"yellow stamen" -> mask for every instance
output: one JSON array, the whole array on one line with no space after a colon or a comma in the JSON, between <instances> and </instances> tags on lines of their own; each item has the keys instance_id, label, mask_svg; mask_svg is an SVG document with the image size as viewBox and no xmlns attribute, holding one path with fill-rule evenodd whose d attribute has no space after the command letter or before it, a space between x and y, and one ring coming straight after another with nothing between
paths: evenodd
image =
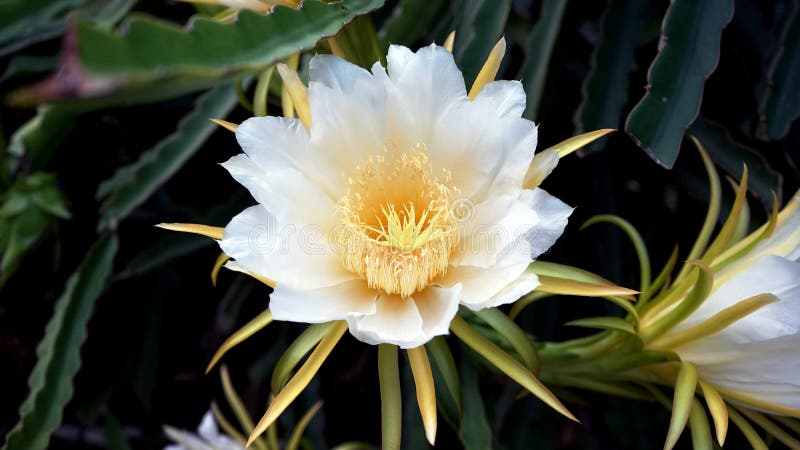
<instances>
[{"instance_id":1,"label":"yellow stamen","mask_svg":"<svg viewBox=\"0 0 800 450\"><path fill-rule=\"evenodd\" d=\"M338 226L334 238L346 268L364 278L371 287L406 297L427 286L432 280L447 270L449 256L456 239L456 221L450 210L452 199L458 190L452 186L449 172L443 171L443 179L435 177L424 146L418 145L413 150L404 151L384 149L382 154L370 156L365 162L357 166L353 177L349 178L350 190L338 203Z\"/></svg>"}]
</instances>

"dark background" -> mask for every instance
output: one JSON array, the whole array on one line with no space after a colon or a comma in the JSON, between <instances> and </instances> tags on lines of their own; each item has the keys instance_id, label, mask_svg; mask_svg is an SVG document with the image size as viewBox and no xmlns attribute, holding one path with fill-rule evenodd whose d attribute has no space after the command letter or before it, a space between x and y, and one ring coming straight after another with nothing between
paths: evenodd
<instances>
[{"instance_id":1,"label":"dark background","mask_svg":"<svg viewBox=\"0 0 800 450\"><path fill-rule=\"evenodd\" d=\"M224 404L217 371L204 375L205 365L224 338L267 306L269 288L241 275L222 270L217 287L212 287L208 274L219 250L209 239L180 237L187 247L177 250L169 245L177 235L152 227L162 221L190 222L208 216L207 223L220 226L254 200L217 164L240 152L232 134L220 128L186 165L118 227L120 249L115 259L114 280L95 305L73 397L51 442L52 449L104 448L106 430L120 425L132 449L160 448L166 444L161 424L194 430L213 399ZM95 240L99 203L94 196L98 184L174 130L176 124L191 108L194 96L190 95L158 104L100 110L81 115L48 166L69 203L72 219L59 221L53 233L26 256L19 269L0 292L0 371L3 379L0 406L0 435L16 424L18 408L28 393L27 379L36 359L36 346L66 281ZM639 277L635 254L623 234L604 224L579 232L579 225L595 214L615 213L631 221L646 239L656 272L677 243L685 254L699 230L707 205L707 185L698 154L687 140L673 170L660 168L621 130L607 139L600 150L582 158L574 155L564 159L542 187L577 208L564 235L542 259L589 269L622 285L635 287ZM530 397L512 403L516 388L505 378L481 368L479 382L488 420L496 432L497 448L660 449L668 426L668 412L657 405L574 391L587 405L570 405L584 424L572 424ZM723 34L720 65L706 84L701 114L727 127L737 141L752 146L783 178L782 200L787 200L799 185L800 126L796 122L784 140L766 142L756 139L751 131L757 118L757 94L765 69L764 56L776 42L789 1L737 0L737 11L758 11L758 15L736 15ZM280 422L283 436L295 418L319 398L326 403L307 434L320 446L356 440L380 443L376 350L346 335L307 391ZM604 3L575 1L569 3L552 57L538 119L541 150L576 133L574 118ZM274 323L226 355L224 361L254 418L260 417L266 407L270 370L283 349L304 327L298 324ZM561 324L577 317L599 315L614 310L598 301L561 298L538 303L524 312L520 324L540 340L562 340L583 333ZM524 58L516 37L537 22L539 1L514 1L506 36L510 46L501 78L513 78ZM657 49L657 39L647 39L636 50L636 64L629 76L628 111L643 94L648 67ZM418 448L421 430L405 361L400 362L405 375L406 448ZM194 11L187 4L143 1L135 7L183 24ZM6 135L32 116L32 110L3 107L0 117ZM655 38L667 1L650 1L647 28ZM457 433L442 420L437 448L459 448ZM166 261L142 274L129 274L131 264L157 255ZM59 38L24 49L28 54L51 54L59 50ZM6 92L42 77L38 74L4 81L0 89ZM752 228L764 221L765 208L751 197ZM747 448L741 435L732 427L727 448ZM227 120L239 123L250 114L239 106ZM444 38L432 31L418 40L420 45ZM378 27L389 12L379 11L373 16ZM464 351L453 342L457 360ZM688 432L679 445L690 447ZM0 59L0 70L11 58ZM733 196L726 188L725 203Z\"/></svg>"}]
</instances>

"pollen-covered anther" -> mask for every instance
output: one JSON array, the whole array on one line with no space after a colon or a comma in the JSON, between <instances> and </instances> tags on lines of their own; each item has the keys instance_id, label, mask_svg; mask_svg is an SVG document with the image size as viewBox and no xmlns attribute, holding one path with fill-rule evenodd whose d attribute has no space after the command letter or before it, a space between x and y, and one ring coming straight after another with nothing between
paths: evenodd
<instances>
[{"instance_id":1,"label":"pollen-covered anther","mask_svg":"<svg viewBox=\"0 0 800 450\"><path fill-rule=\"evenodd\" d=\"M411 149L403 151L385 148L381 154L371 156L356 167L354 172L348 179L350 190L338 203L338 226L334 238L346 269L364 278L370 287L407 297L424 288L447 270L449 257L457 236L457 224L451 212L451 202L458 190L452 186L450 172L445 169L439 177L435 177L424 145L420 144Z\"/></svg>"}]
</instances>

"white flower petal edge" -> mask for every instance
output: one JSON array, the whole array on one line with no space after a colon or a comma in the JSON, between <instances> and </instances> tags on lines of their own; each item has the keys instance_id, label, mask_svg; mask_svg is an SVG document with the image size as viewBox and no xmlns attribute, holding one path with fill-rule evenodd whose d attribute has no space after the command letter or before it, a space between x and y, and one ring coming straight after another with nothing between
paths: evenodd
<instances>
[{"instance_id":1,"label":"white flower petal edge","mask_svg":"<svg viewBox=\"0 0 800 450\"><path fill-rule=\"evenodd\" d=\"M665 335L670 335L700 324L721 311L753 296L767 293L776 296L778 301L766 305L714 334L682 345L674 349L682 358L695 364L704 380L718 387L767 403L800 411L800 263L796 259L800 251L800 212L797 208L800 198L795 197L771 237L760 242L751 252L722 270L715 279L715 285L711 294L691 316Z\"/></svg>"},{"instance_id":2,"label":"white flower petal edge","mask_svg":"<svg viewBox=\"0 0 800 450\"><path fill-rule=\"evenodd\" d=\"M197 430L197 434L172 428L168 426L164 427L165 434L179 445L169 445L163 450L246 450L243 446L228 436L220 433L213 416L210 411L205 413Z\"/></svg>"},{"instance_id":3,"label":"white flower petal edge","mask_svg":"<svg viewBox=\"0 0 800 450\"><path fill-rule=\"evenodd\" d=\"M233 259L245 271L274 280L280 285L297 288L311 289L334 285L356 278L354 274L348 272L340 265L338 255L332 250L326 235L327 230L311 226L305 227L302 222L292 222L290 218L279 218L273 215L260 204L247 209L233 218L224 230L223 238L219 243L222 250Z\"/></svg>"},{"instance_id":4,"label":"white flower petal edge","mask_svg":"<svg viewBox=\"0 0 800 450\"><path fill-rule=\"evenodd\" d=\"M458 309L461 286L457 284L448 288L432 285L408 298L404 299L398 295L382 294L377 301L376 314L346 318L351 332L357 339L370 344L378 344L385 343L397 345L402 348L413 348L424 344L434 337L448 332L450 322L455 315Z\"/></svg>"},{"instance_id":5,"label":"white flower petal edge","mask_svg":"<svg viewBox=\"0 0 800 450\"><path fill-rule=\"evenodd\" d=\"M371 344L390 343L406 348L422 345L436 335L446 334L460 303L476 310L512 302L539 286L538 278L525 270L537 256L548 249L563 232L572 209L542 189L522 190L523 179L537 144L537 125L521 117L525 107L525 94L519 81L489 82L474 100L469 100L462 76L448 50L432 45L413 52L401 45L389 48L387 69L376 63L370 72L330 55L317 55L309 62L309 104L312 122L309 131L296 119L252 118L240 125L235 134L245 153L223 164L260 204L244 211L227 224L220 246L235 262L225 266L276 281L269 305L276 319L312 323L346 319L354 337ZM418 230L397 231L412 213L405 209L411 203L438 226L432 238ZM448 215L458 204L467 206L467 219ZM297 232L314 230L313 247ZM397 226L388 232L388 222L397 218ZM489 230L500 232L500 236L483 233Z\"/></svg>"},{"instance_id":6,"label":"white flower petal edge","mask_svg":"<svg viewBox=\"0 0 800 450\"><path fill-rule=\"evenodd\" d=\"M311 290L299 290L277 284L274 291L270 297L270 309L275 320L315 323L319 323L366 315L372 315L376 313L376 301L379 294L376 290L369 288L363 280L355 279L337 285Z\"/></svg>"}]
</instances>

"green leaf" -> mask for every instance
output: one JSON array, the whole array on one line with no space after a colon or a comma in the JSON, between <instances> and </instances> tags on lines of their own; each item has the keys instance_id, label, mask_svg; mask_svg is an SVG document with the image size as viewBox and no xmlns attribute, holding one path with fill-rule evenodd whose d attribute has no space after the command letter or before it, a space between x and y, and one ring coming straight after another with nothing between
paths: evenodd
<instances>
[{"instance_id":1,"label":"green leaf","mask_svg":"<svg viewBox=\"0 0 800 450\"><path fill-rule=\"evenodd\" d=\"M102 183L98 189L98 197L106 197L101 208L101 218L97 228L104 229L124 218L146 200L186 162L219 126L207 119L226 116L235 105L237 101L235 90L231 84L212 89L197 99L194 110L181 120L176 132L164 139L151 149L143 153L137 161L127 166L119 168L111 178Z\"/></svg>"},{"instance_id":2,"label":"green leaf","mask_svg":"<svg viewBox=\"0 0 800 450\"><path fill-rule=\"evenodd\" d=\"M30 392L20 409L21 420L9 434L4 449L9 450L39 450L47 447L51 434L60 423L63 409L73 394L72 380L80 366L80 348L87 335L87 324L92 312L95 300L99 297L110 277L114 257L117 250L117 239L115 234L107 233L94 244L77 270L68 280L65 291L56 302L54 313L47 325L44 336L37 349L38 359L29 378Z\"/></svg>"},{"instance_id":3,"label":"green leaf","mask_svg":"<svg viewBox=\"0 0 800 450\"><path fill-rule=\"evenodd\" d=\"M697 116L700 107L705 81L717 66L722 31L733 15L733 0L711 0L698 2L694 0L675 0L670 4L663 22L660 49L648 71L647 92L631 112L626 122L626 131L646 153L658 163L667 168L671 168L677 158L684 133Z\"/></svg>"},{"instance_id":4,"label":"green leaf","mask_svg":"<svg viewBox=\"0 0 800 450\"><path fill-rule=\"evenodd\" d=\"M108 414L105 419L105 426L104 426L106 441L106 446L108 450L132 450L132 448L125 436L123 428L119 421L113 415Z\"/></svg>"},{"instance_id":5,"label":"green leaf","mask_svg":"<svg viewBox=\"0 0 800 450\"><path fill-rule=\"evenodd\" d=\"M747 165L749 174L748 187L753 193L767 208L771 206L772 192L775 192L780 199L782 195L782 175L771 167L764 157L751 148L735 142L729 132L722 126L701 116L700 116L690 128L688 132L702 142L709 155L718 164L729 174L737 180L741 181L743 163Z\"/></svg>"},{"instance_id":6,"label":"green leaf","mask_svg":"<svg viewBox=\"0 0 800 450\"><path fill-rule=\"evenodd\" d=\"M90 0L8 0L0 3L0 56L13 52L33 42L49 39L59 35L64 30L64 17L69 10L86 4Z\"/></svg>"},{"instance_id":7,"label":"green leaf","mask_svg":"<svg viewBox=\"0 0 800 450\"><path fill-rule=\"evenodd\" d=\"M364 15L356 18L343 28L335 37L338 43L349 51L347 60L364 68L370 69L375 62L380 61L382 65L386 66L385 57L386 53L378 40L377 34L373 23L369 16Z\"/></svg>"},{"instance_id":8,"label":"green leaf","mask_svg":"<svg viewBox=\"0 0 800 450\"><path fill-rule=\"evenodd\" d=\"M583 98L574 119L578 133L604 128L618 128L623 110L628 98L628 75L634 66L634 54L644 22L642 15L646 10L647 3L637 0L610 0L601 18L598 40L592 55L590 72L583 84ZM600 143L593 143L581 152L585 154L601 148Z\"/></svg>"},{"instance_id":9,"label":"green leaf","mask_svg":"<svg viewBox=\"0 0 800 450\"><path fill-rule=\"evenodd\" d=\"M463 416L458 430L459 436L466 450L492 450L492 430L486 414L486 409L481 394L476 365L468 359L466 355L462 354L460 362L460 372L464 387L463 410Z\"/></svg>"},{"instance_id":10,"label":"green leaf","mask_svg":"<svg viewBox=\"0 0 800 450\"><path fill-rule=\"evenodd\" d=\"M247 10L239 12L236 21L224 23L196 15L186 28L181 28L163 20L140 14L134 15L122 26L123 34L108 32L85 21L77 22L64 46L62 65L57 74L37 85L17 91L12 97L12 102L23 103L71 99L92 99L91 105L97 107L109 104L149 102L170 98L215 85L221 81L259 73L280 60L298 52L312 48L321 38L333 35L357 16L371 11L383 5L384 0L345 0L329 3L318 0L304 0L302 8L295 9L279 6L270 14L260 14ZM71 83L63 83L63 79L75 80Z\"/></svg>"},{"instance_id":11,"label":"green leaf","mask_svg":"<svg viewBox=\"0 0 800 450\"><path fill-rule=\"evenodd\" d=\"M782 46L776 53L767 70L766 88L760 102L759 112L760 120L758 131L759 136L764 139L782 139L788 132L791 125L800 115L800 14L795 6L792 19L788 21L782 37Z\"/></svg>"},{"instance_id":12,"label":"green leaf","mask_svg":"<svg viewBox=\"0 0 800 450\"><path fill-rule=\"evenodd\" d=\"M69 20L79 17L96 22L98 27L107 28L113 25L132 7L136 0L109 0L101 1L79 0L7 0L0 3L0 56L16 51L31 44L54 38L62 34L66 28Z\"/></svg>"},{"instance_id":13,"label":"green leaf","mask_svg":"<svg viewBox=\"0 0 800 450\"><path fill-rule=\"evenodd\" d=\"M489 54L502 35L510 10L511 0L461 0L456 4L457 12L457 25L453 53L457 64L461 68L468 91Z\"/></svg>"},{"instance_id":14,"label":"green leaf","mask_svg":"<svg viewBox=\"0 0 800 450\"><path fill-rule=\"evenodd\" d=\"M401 396L397 346L389 344L379 344L378 349L378 360L381 406L381 416L382 448L386 450L400 450L401 444L402 403Z\"/></svg>"},{"instance_id":15,"label":"green leaf","mask_svg":"<svg viewBox=\"0 0 800 450\"><path fill-rule=\"evenodd\" d=\"M549 63L561 25L568 0L543 0L539 19L533 29L525 46L526 50L525 61L517 79L521 79L527 96L527 104L524 117L536 121L538 108L542 97Z\"/></svg>"},{"instance_id":16,"label":"green leaf","mask_svg":"<svg viewBox=\"0 0 800 450\"><path fill-rule=\"evenodd\" d=\"M443 0L406 0L399 3L393 10L391 15L385 22L378 35L381 46L385 54L390 44L412 46L430 29L442 13L447 2Z\"/></svg>"},{"instance_id":17,"label":"green leaf","mask_svg":"<svg viewBox=\"0 0 800 450\"><path fill-rule=\"evenodd\" d=\"M26 253L42 240L55 228L58 218L66 219L70 217L66 200L57 187L54 174L35 173L34 174L18 178L0 198L0 288L5 283L18 267Z\"/></svg>"},{"instance_id":18,"label":"green leaf","mask_svg":"<svg viewBox=\"0 0 800 450\"><path fill-rule=\"evenodd\" d=\"M566 323L566 325L590 328L594 328L608 330L616 330L631 334L635 334L636 332L632 324L624 319L617 317L605 316L603 317L593 317L574 320Z\"/></svg>"},{"instance_id":19,"label":"green leaf","mask_svg":"<svg viewBox=\"0 0 800 450\"><path fill-rule=\"evenodd\" d=\"M58 65L58 60L56 56L36 56L23 54L15 56L9 61L4 72L0 77L0 83L17 76L23 76L44 73L52 70Z\"/></svg>"},{"instance_id":20,"label":"green leaf","mask_svg":"<svg viewBox=\"0 0 800 450\"><path fill-rule=\"evenodd\" d=\"M62 106L50 105L43 105L38 108L36 115L23 125L12 135L8 148L8 153L19 159L23 157L30 161L30 166L36 170L43 169L71 131L74 124L76 112Z\"/></svg>"}]
</instances>

